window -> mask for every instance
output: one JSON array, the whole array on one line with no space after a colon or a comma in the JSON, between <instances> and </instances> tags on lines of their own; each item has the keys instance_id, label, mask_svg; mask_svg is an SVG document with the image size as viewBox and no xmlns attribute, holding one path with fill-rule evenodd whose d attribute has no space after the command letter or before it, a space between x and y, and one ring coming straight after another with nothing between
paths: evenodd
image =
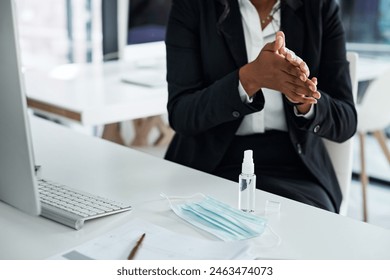
<instances>
[{"instance_id":1,"label":"window","mask_svg":"<svg viewBox=\"0 0 390 280\"><path fill-rule=\"evenodd\" d=\"M364 52L385 52L390 54L390 0L339 0L342 16L343 23L346 31L348 46L353 49Z\"/></svg>"},{"instance_id":2,"label":"window","mask_svg":"<svg viewBox=\"0 0 390 280\"><path fill-rule=\"evenodd\" d=\"M48 69L60 64L78 62L90 62L102 59L101 48L101 0L64 0L60 1L44 0L35 1L25 0L16 0L17 15L19 30L20 43L22 58L22 62L24 66Z\"/></svg>"}]
</instances>

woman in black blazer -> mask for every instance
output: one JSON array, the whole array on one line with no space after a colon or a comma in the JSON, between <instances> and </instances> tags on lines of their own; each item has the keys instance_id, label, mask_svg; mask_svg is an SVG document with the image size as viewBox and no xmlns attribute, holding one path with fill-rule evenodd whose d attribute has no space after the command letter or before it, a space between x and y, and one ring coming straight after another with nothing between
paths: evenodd
<instances>
[{"instance_id":1,"label":"woman in black blazer","mask_svg":"<svg viewBox=\"0 0 390 280\"><path fill-rule=\"evenodd\" d=\"M321 138L342 142L352 137L356 130L357 118L354 106L345 47L345 38L339 15L339 8L335 0L173 0L166 37L169 122L176 133L166 153L166 159L232 180L237 181L240 172L244 149L253 149L258 188L289 198L334 212L338 212L342 196L332 165ZM286 53L281 45L286 46L305 62L310 71L310 77L305 77L308 73L290 59L286 59ZM276 34L281 34L277 41L266 44ZM258 41L264 43L256 47ZM256 116L262 118L260 123Z\"/></svg>"}]
</instances>

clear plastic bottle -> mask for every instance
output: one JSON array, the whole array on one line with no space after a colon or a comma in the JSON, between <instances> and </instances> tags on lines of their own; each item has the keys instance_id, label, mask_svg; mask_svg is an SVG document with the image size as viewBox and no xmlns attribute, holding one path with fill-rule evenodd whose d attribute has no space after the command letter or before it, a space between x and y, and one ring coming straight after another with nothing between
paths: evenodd
<instances>
[{"instance_id":1,"label":"clear plastic bottle","mask_svg":"<svg viewBox=\"0 0 390 280\"><path fill-rule=\"evenodd\" d=\"M238 199L239 197L238 207L243 211L251 213L255 212L255 199L256 179L256 175L254 174L253 151L251 150L246 150L244 153L244 157L242 165L242 172L239 176L239 194Z\"/></svg>"}]
</instances>

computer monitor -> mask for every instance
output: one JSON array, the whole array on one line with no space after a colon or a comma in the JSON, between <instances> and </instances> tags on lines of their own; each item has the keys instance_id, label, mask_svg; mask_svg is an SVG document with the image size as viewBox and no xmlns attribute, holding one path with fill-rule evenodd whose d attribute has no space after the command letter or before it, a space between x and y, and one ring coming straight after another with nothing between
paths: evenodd
<instances>
[{"instance_id":1,"label":"computer monitor","mask_svg":"<svg viewBox=\"0 0 390 280\"><path fill-rule=\"evenodd\" d=\"M27 114L27 102L20 69L18 37L16 27L14 0L0 0L0 7L0 108L0 200L29 214L39 215L79 230L83 226L84 221L131 210L131 206L127 203L122 203L84 192L79 192L62 184L48 181L36 176L31 135L29 121ZM38 183L42 191L40 201Z\"/></svg>"},{"instance_id":2,"label":"computer monitor","mask_svg":"<svg viewBox=\"0 0 390 280\"><path fill-rule=\"evenodd\" d=\"M165 39L166 26L168 19L171 4L171 0L131 0L129 4L128 30L127 39L127 44L135 44L162 41Z\"/></svg>"},{"instance_id":3,"label":"computer monitor","mask_svg":"<svg viewBox=\"0 0 390 280\"><path fill-rule=\"evenodd\" d=\"M128 61L142 61L153 64L153 59L161 60L165 58L165 44L164 44L166 25L168 20L172 0L118 0L118 34L119 58Z\"/></svg>"},{"instance_id":4,"label":"computer monitor","mask_svg":"<svg viewBox=\"0 0 390 280\"><path fill-rule=\"evenodd\" d=\"M124 82L148 87L163 88L167 87L166 78L166 59L165 42L164 44L166 26L168 21L172 0L119 0L118 5L118 33L119 59L124 62L120 80Z\"/></svg>"},{"instance_id":5,"label":"computer monitor","mask_svg":"<svg viewBox=\"0 0 390 280\"><path fill-rule=\"evenodd\" d=\"M363 0L339 0L343 24L346 31L347 49L353 51L357 51L362 55L390 55L390 15L389 11L390 7L390 1L370 0L371 1Z\"/></svg>"},{"instance_id":6,"label":"computer monitor","mask_svg":"<svg viewBox=\"0 0 390 280\"><path fill-rule=\"evenodd\" d=\"M1 36L0 45L0 135L0 200L25 212L31 214L36 215L40 214L40 207L37 184L35 177L33 151L27 112L27 107L23 84L21 80L19 47L16 26L14 0L2 0L0 3L0 32Z\"/></svg>"}]
</instances>

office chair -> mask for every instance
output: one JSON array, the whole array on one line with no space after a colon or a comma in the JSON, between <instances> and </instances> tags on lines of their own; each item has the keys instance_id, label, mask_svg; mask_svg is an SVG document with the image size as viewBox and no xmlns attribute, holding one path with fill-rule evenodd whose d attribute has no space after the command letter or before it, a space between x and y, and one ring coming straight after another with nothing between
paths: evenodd
<instances>
[{"instance_id":1,"label":"office chair","mask_svg":"<svg viewBox=\"0 0 390 280\"><path fill-rule=\"evenodd\" d=\"M353 147L354 138L353 137L348 140L342 143L338 143L325 139L323 141L327 150L334 168L338 182L340 186L343 197L339 213L342 215L346 215L348 206L349 196L352 177ZM350 73L352 85L352 90L355 103L356 103L357 91L358 84L357 75L357 66L358 54L353 52L347 52L347 59L350 64Z\"/></svg>"},{"instance_id":2,"label":"office chair","mask_svg":"<svg viewBox=\"0 0 390 280\"><path fill-rule=\"evenodd\" d=\"M369 132L376 138L388 161L390 164L390 153L386 141L385 130L390 124L390 115L389 111L390 97L389 91L390 85L390 71L389 69L370 83L360 103L357 107L358 111L358 133L360 141L360 150L361 172L360 178L362 187L363 219L366 223L368 219L367 206L367 186L369 181L366 170L365 157L365 137Z\"/></svg>"}]
</instances>

